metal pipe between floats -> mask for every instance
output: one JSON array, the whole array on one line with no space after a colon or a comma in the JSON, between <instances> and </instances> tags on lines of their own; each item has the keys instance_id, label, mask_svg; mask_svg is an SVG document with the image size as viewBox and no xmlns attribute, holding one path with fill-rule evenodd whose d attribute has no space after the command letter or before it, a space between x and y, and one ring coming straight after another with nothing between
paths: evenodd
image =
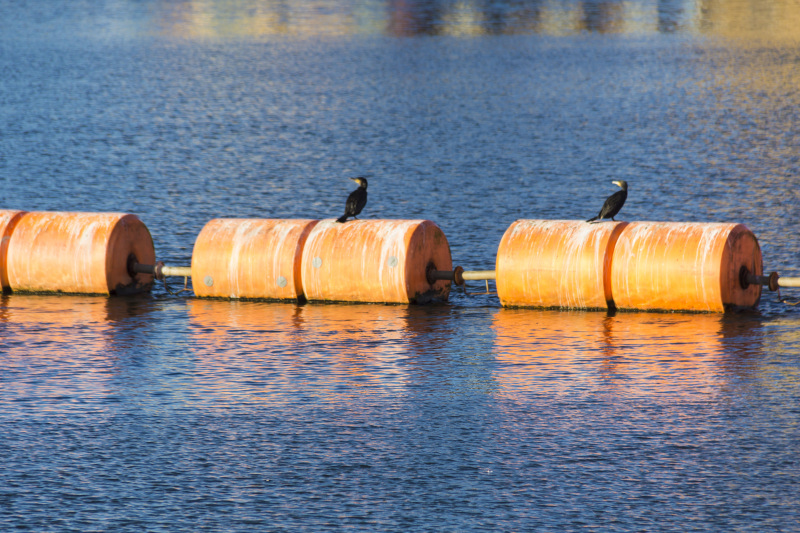
<instances>
[{"instance_id":1,"label":"metal pipe between floats","mask_svg":"<svg viewBox=\"0 0 800 533\"><path fill-rule=\"evenodd\" d=\"M154 265L141 264L135 261L128 266L131 273L141 273L153 275L157 280L162 280L166 277L191 277L191 267L181 266L168 266L159 261Z\"/></svg>"},{"instance_id":2,"label":"metal pipe between floats","mask_svg":"<svg viewBox=\"0 0 800 533\"><path fill-rule=\"evenodd\" d=\"M191 267L179 266L168 266L164 265L159 269L157 269L157 273L161 273L160 274L159 278L168 277L191 277Z\"/></svg>"},{"instance_id":3,"label":"metal pipe between floats","mask_svg":"<svg viewBox=\"0 0 800 533\"><path fill-rule=\"evenodd\" d=\"M485 270L467 271L459 266L452 271L444 271L432 270L428 272L428 277L431 282L442 280L454 281L457 285L463 285L464 281L496 280L496 270ZM169 266L160 261L153 265L134 263L130 266L133 273L142 273L154 275L159 281L165 277L191 277L191 267L185 266ZM749 284L766 286L773 291L779 288L800 288L800 277L780 277L776 271L767 276L760 276L745 272L743 276L743 285Z\"/></svg>"},{"instance_id":4,"label":"metal pipe between floats","mask_svg":"<svg viewBox=\"0 0 800 533\"><path fill-rule=\"evenodd\" d=\"M463 285L464 281L485 280L496 280L496 270L465 271L462 267L458 266L452 271L443 271L433 270L428 273L428 277L431 282L438 280L446 280L453 281L459 285ZM800 277L781 277L777 272L773 272L768 276L760 276L749 273L749 271L744 270L741 277L743 287L752 284L767 286L772 292L780 288L800 288Z\"/></svg>"},{"instance_id":5,"label":"metal pipe between floats","mask_svg":"<svg viewBox=\"0 0 800 533\"><path fill-rule=\"evenodd\" d=\"M481 280L496 280L496 270L466 271L462 267L458 266L451 271L443 271L432 269L428 270L427 275L428 281L432 284L439 280L453 281L457 285L464 285L464 281Z\"/></svg>"},{"instance_id":6,"label":"metal pipe between floats","mask_svg":"<svg viewBox=\"0 0 800 533\"><path fill-rule=\"evenodd\" d=\"M466 281L471 280L496 280L496 270L482 270L480 271L462 271L462 279Z\"/></svg>"},{"instance_id":7,"label":"metal pipe between floats","mask_svg":"<svg viewBox=\"0 0 800 533\"><path fill-rule=\"evenodd\" d=\"M781 277L776 271L767 276L751 274L744 266L740 274L740 283L745 290L749 285L759 285L766 286L771 291L776 291L780 288L800 288L800 278L796 277Z\"/></svg>"},{"instance_id":8,"label":"metal pipe between floats","mask_svg":"<svg viewBox=\"0 0 800 533\"><path fill-rule=\"evenodd\" d=\"M432 281L441 280L445 280L454 281L457 285L462 285L464 281L487 280L496 280L496 270L465 271L462 267L457 267L452 271L442 271L434 270L429 273L429 277ZM750 284L767 286L771 290L777 290L777 288L800 288L800 277L781 277L774 271L770 276L759 276L747 273L744 278L744 285Z\"/></svg>"}]
</instances>

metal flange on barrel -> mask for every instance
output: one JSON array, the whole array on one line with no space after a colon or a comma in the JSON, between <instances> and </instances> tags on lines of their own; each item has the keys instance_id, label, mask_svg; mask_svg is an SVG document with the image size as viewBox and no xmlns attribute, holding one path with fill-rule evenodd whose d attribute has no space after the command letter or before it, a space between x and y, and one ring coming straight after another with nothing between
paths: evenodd
<instances>
[{"instance_id":1,"label":"metal flange on barrel","mask_svg":"<svg viewBox=\"0 0 800 533\"><path fill-rule=\"evenodd\" d=\"M340 224L331 218L319 222L310 233L303 252L302 265L302 277L307 299L313 301L340 301L396 303L422 303L448 299L450 282L442 280L429 280L427 273L433 270L451 270L452 266L449 244L443 232L435 223L425 220L355 220Z\"/></svg>"},{"instance_id":2,"label":"metal flange on barrel","mask_svg":"<svg viewBox=\"0 0 800 533\"><path fill-rule=\"evenodd\" d=\"M152 238L146 227L136 215L120 213L19 212L6 222L3 232L5 257L2 275L4 287L21 292L48 292L115 295L126 295L149 291L153 282L153 275L131 272L128 267L131 260L146 263L155 262L155 253ZM8 219L7 211L2 213L0 220Z\"/></svg>"},{"instance_id":3,"label":"metal flange on barrel","mask_svg":"<svg viewBox=\"0 0 800 533\"><path fill-rule=\"evenodd\" d=\"M291 220L267 219L213 219L206 224L196 239L192 256L191 273L195 295L201 297L241 298L287 300L303 299L304 291L301 275L301 261L303 248L311 230L317 224L316 220L295 219Z\"/></svg>"}]
</instances>

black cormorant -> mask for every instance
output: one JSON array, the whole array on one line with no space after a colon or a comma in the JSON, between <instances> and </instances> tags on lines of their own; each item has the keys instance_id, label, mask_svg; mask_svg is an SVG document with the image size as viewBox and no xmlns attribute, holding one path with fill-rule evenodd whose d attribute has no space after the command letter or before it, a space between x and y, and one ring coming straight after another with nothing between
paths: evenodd
<instances>
[{"instance_id":1,"label":"black cormorant","mask_svg":"<svg viewBox=\"0 0 800 533\"><path fill-rule=\"evenodd\" d=\"M367 179L363 177L359 177L355 178L349 178L359 184L359 188L352 192L348 197L346 204L344 215L336 221L343 224L349 216L355 219L365 206L367 201Z\"/></svg>"},{"instance_id":2,"label":"black cormorant","mask_svg":"<svg viewBox=\"0 0 800 533\"><path fill-rule=\"evenodd\" d=\"M606 199L598 215L587 220L589 222L606 218L611 218L613 220L625 203L627 196L627 182L621 180L611 182L620 187L622 190L616 192Z\"/></svg>"}]
</instances>

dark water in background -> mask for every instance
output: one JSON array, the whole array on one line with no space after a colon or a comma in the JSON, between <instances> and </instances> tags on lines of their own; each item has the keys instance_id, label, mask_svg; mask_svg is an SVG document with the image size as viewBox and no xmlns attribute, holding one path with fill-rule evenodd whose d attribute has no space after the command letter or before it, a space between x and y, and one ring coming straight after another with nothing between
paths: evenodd
<instances>
[{"instance_id":1,"label":"dark water in background","mask_svg":"<svg viewBox=\"0 0 800 533\"><path fill-rule=\"evenodd\" d=\"M170 296L159 286L151 298L127 299L9 295L0 302L0 529L41 531L468 530L643 530L794 531L800 529L800 312L765 294L757 312L736 315L564 312L501 309L495 297L454 294L444 306L304 305L212 301ZM188 265L195 236L209 219L218 217L319 218L338 216L355 174L371 177L366 218L430 218L444 228L456 265L491 270L500 236L515 218L588 218L621 178L631 184L624 220L731 221L746 223L759 238L767 269L800 276L800 9L793 1L270 2L210 1L0 2L0 207L33 210L136 212L153 233L159 260Z\"/></svg>"}]
</instances>

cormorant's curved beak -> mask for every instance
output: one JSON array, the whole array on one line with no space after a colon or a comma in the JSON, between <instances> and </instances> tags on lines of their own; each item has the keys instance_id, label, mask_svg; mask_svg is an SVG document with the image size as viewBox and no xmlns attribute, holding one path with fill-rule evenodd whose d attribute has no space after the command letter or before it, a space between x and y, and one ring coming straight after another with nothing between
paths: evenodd
<instances>
[{"instance_id":1,"label":"cormorant's curved beak","mask_svg":"<svg viewBox=\"0 0 800 533\"><path fill-rule=\"evenodd\" d=\"M620 187L622 187L623 186L621 181L612 181L612 184L614 184Z\"/></svg>"}]
</instances>

